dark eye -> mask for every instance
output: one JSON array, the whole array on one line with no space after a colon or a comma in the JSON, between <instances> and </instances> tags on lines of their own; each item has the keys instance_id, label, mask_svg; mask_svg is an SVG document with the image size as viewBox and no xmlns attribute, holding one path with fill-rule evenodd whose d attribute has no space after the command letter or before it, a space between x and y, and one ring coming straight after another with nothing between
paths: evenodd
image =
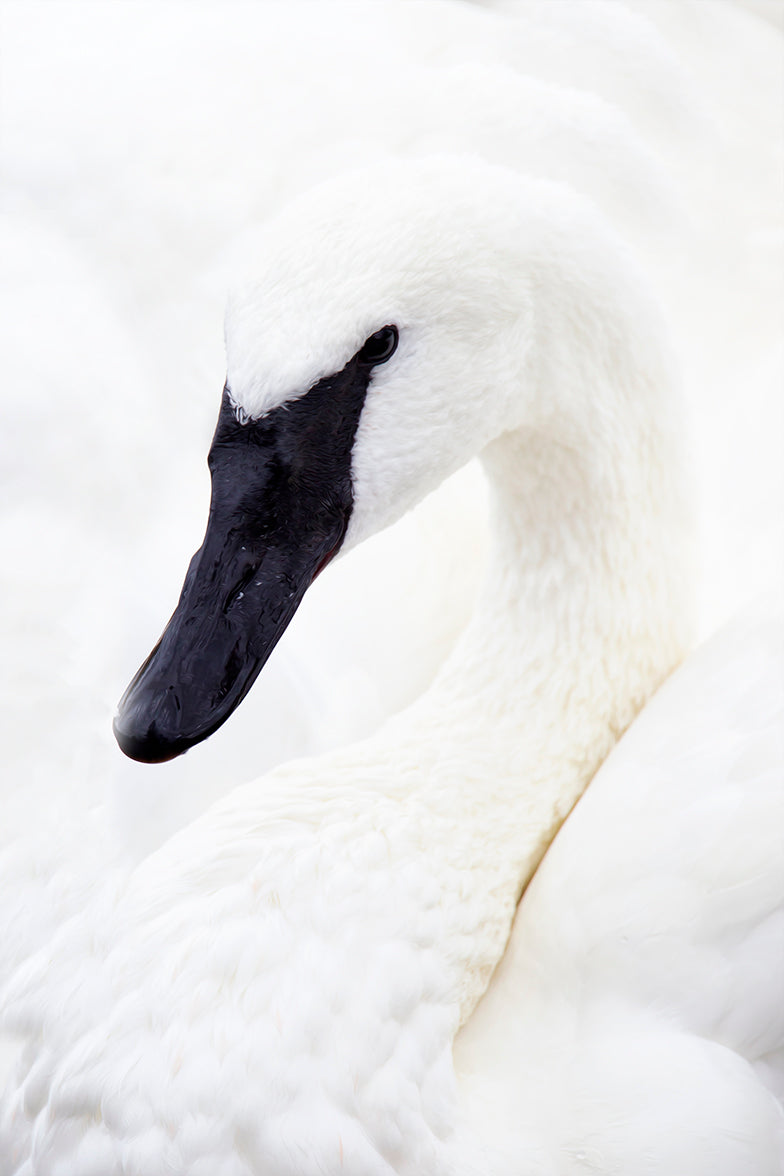
<instances>
[{"instance_id":1,"label":"dark eye","mask_svg":"<svg viewBox=\"0 0 784 1176\"><path fill-rule=\"evenodd\" d=\"M398 330L394 325L384 327L377 331L368 338L358 353L357 358L360 364L374 366L386 362L396 350L398 342Z\"/></svg>"}]
</instances>

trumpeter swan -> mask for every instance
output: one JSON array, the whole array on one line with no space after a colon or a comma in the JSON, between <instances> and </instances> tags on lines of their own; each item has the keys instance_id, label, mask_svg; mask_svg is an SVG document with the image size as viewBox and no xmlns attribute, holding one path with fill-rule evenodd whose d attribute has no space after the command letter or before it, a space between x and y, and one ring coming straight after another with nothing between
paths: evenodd
<instances>
[{"instance_id":1,"label":"trumpeter swan","mask_svg":"<svg viewBox=\"0 0 784 1176\"><path fill-rule=\"evenodd\" d=\"M63 934L60 939L60 943L55 952L55 957L59 959L59 969L55 967L51 979L50 984L47 990L48 995L44 997L44 1001L50 1000L55 1002L59 999L57 986L58 982L58 977L63 977L63 970L66 975L73 977L78 974L77 962L79 957L80 942L88 944L91 950L95 943L93 936L96 924L95 925L94 914L87 925L93 928L93 932L85 931L85 939L80 941L79 936L74 933L74 928L72 927L67 934ZM595 1168L598 1162L595 1145L586 1147L581 1144L579 1138L576 1143L574 1140L568 1140L566 1146L570 1159L573 1159L574 1165L580 1165L593 1164ZM76 1042L81 1038L83 1044L86 1039L82 1031L82 1026L86 1023L76 1015L74 1025L69 1029L63 1031L63 1040L59 1044L56 1040L56 1031L53 1038L49 1038L55 1056L65 1048L65 1042L71 1039ZM492 1090L492 1082L493 1072L492 1061L493 1053L489 1055L490 1060L488 1061L488 1053L482 1054L480 1049L479 1057L483 1060L480 1066L479 1081L486 1080ZM595 1116L592 1119L589 1112L587 1120L582 1120L582 1126L574 1129L578 1132L583 1131L585 1135L593 1133L594 1140L598 1129L598 1120ZM565 1104L559 1100L557 1095L551 1099L550 1116L552 1121L562 1115L566 1117L567 1113L564 1108ZM696 1129L695 1123L683 1125L683 1129L676 1137L676 1142L683 1143L683 1147L688 1147L689 1141L688 1130L692 1130L692 1136ZM61 1082L65 1083L68 1076L68 1067L71 1066L71 1074L79 1061L72 1058L69 1062L62 1061L59 1072ZM47 1153L47 1140L51 1143L52 1134L47 1135L45 1131L42 1131L43 1142L40 1144L39 1153L40 1164L44 1165L48 1162L45 1157ZM30 1083L27 1088L27 1092L29 1096L28 1106L31 1114L34 1113L36 1102L36 1092L35 1083ZM222 1159L229 1163L234 1161L234 1155L229 1148L223 1148L223 1153L221 1153L222 1142L217 1143L218 1152ZM586 867L581 875L578 876L575 886L586 890L585 885L586 875L589 871L589 867ZM627 1080L628 1076L624 1070L621 1080L625 1082L631 1098L634 1099L635 1095L635 1088L633 1084ZM138 914L136 934L141 935L144 931L144 916L141 910ZM734 1155L731 1149L722 1153L725 1157L726 1164L736 1163L737 1158L737 1154ZM84 969L84 977L88 979L91 975L95 976L95 970L89 962L85 960ZM585 1085L588 1089L588 1094L586 1097L590 1098L590 1091L595 1088L590 1080L596 1071L589 1068L588 1071L589 1078ZM541 1041L542 1050L545 1060L552 1060L552 1053L547 1049L547 1040ZM30 1006L32 1010L31 1024L34 1024L39 1014L36 1010L36 999L34 996ZM93 1135L89 1141L85 1141L84 1145L87 1154L90 1149L98 1146L96 1143L96 1135ZM529 1085L526 1093L530 1096L537 1083L537 1077L535 1073L530 1079ZM763 969L766 965L769 967L771 955L768 951L767 955L763 949L761 957ZM662 1061L662 1066L659 1071L653 1070L654 1073L668 1073L668 1063L666 1054ZM547 1075L552 1079L551 1084L559 1088L560 1084L559 1080L553 1077L555 1071L551 1068ZM156 1152L154 1146L150 1154L153 1158L151 1160L153 1168L158 1161L158 1156L163 1152ZM481 1024L481 1018L471 1018L468 1023L469 1031L472 1026ZM545 1135L546 1143L548 1147L553 1144L554 1135L547 1135L547 1129L545 1129ZM22 1123L20 1137L23 1141L21 1146L24 1148L25 1144L24 1142L26 1129ZM531 1131L527 1142L530 1146L532 1141L536 1138L536 1131ZM69 1152L70 1143L63 1144L63 1155L67 1156ZM538 963L536 966L546 977L547 973L547 969ZM487 1099L483 1104L481 1099L478 1095L475 1100L477 1105L488 1105ZM554 921L556 928L563 928L563 919ZM138 1157L140 1144L137 1138L133 1146L136 1148L136 1154ZM661 1102L657 1103L655 1099L650 1099L652 1107L664 1105ZM132 945L134 941L133 936L130 932L126 942ZM511 1027L511 1019L502 1020L502 1025ZM532 1044L531 1039L529 1038L523 1042L529 1050ZM117 938L122 939L124 933L122 929L116 931ZM578 1045L575 1044L575 1039L573 1039L568 1048L578 1049ZM527 901L523 909L527 911L531 909L532 904ZM140 960L141 956L132 952L130 958ZM632 1160L636 1159L636 1154L633 1149L626 1155L632 1155ZM44 1064L39 1072L46 1075L46 1064ZM66 964L62 961L67 960L70 951L73 957ZM718 1163L718 1159L715 1154L710 1162ZM169 958L173 959L176 954L176 946ZM658 1031L652 1035L654 1041L658 1039ZM740 1143L737 1144L738 1148L743 1147L743 1139L741 1138ZM731 1171L743 1170L737 1167L728 1169ZM193 1145L195 1155L198 1150L197 1145ZM507 1128L509 1125L509 1116L505 1120ZM67 1159L63 1161L68 1166L71 1161ZM724 844L732 846L731 839ZM114 938L116 932L111 932L110 938ZM656 1131L658 1126L654 1121L654 1125L653 1130ZM96 950L100 953L101 948L99 943ZM512 1042L512 1034L510 1031L509 1036L509 1041ZM566 904L561 904L561 915L563 915L563 906ZM131 1050L131 1043L129 1039L128 1044L128 1049ZM611 1099L606 1105L613 1106ZM631 1143L635 1142L635 1138L632 1134ZM694 1157L690 1156L691 1163L694 1163ZM79 1163L87 1163L87 1160L82 1161L80 1158ZM510 1052L513 1052L514 1047L510 1045ZM615 1096L618 1097L618 1091L616 1086ZM763 847L760 847L760 855L763 853ZM460 1061L460 1051L458 1051L458 1061ZM579 1122L579 1117L575 1117L575 1122ZM57 1153L51 1152L49 1158ZM683 828L688 828L684 821ZM512 1166L511 1171L518 1170ZM714 1167L711 1171L720 1170ZM743 840L739 832L739 840ZM775 971L772 971L772 976L776 975ZM699 1067L695 1072L698 1076ZM130 1147L129 1154L134 1150ZM111 968L110 968L107 974L111 974ZM480 1007L480 1013L485 1006ZM61 1084L60 1089L61 1094L63 1088ZM513 1154L519 1155L523 1153L519 1152ZM667 1092L672 1093L671 1087ZM577 908L585 910L585 905L581 908ZM506 1089L513 1089L513 1085ZM664 1170L672 1170L672 1164L670 1168ZM547 68L547 63L545 60L545 68ZM660 1025L654 1027L658 1030ZM498 1021L496 1021L496 1028L497 1030ZM639 1106L640 1101L638 1098L637 1102ZM573 821L571 827L575 827ZM536 890L531 893L539 893ZM107 1012L107 1018L111 1019ZM41 1171L46 1170L42 1166ZM100 1159L95 1162L101 1163ZM187 850L182 852L187 854ZM71 937L69 946L69 936ZM108 1023L104 1020L104 1025ZM704 1158L706 1153L702 1153ZM542 1070L538 1071L541 1075ZM763 858L760 856L760 862ZM563 1023L560 1028L563 1029ZM539 1058L543 1055L537 1055ZM547 877L546 873L543 877ZM98 1020L100 1024L100 1016ZM118 1024L115 1020L114 1024ZM587 845L587 842L582 843ZM122 983L120 987L122 990ZM629 1165L627 1162L627 1169ZM748 1162L746 1168L748 1169Z\"/></svg>"},{"instance_id":2,"label":"trumpeter swan","mask_svg":"<svg viewBox=\"0 0 784 1176\"><path fill-rule=\"evenodd\" d=\"M204 737L239 702L316 571L331 555L388 523L479 450L491 485L494 542L484 592L470 629L426 696L366 742L315 760L295 762L230 795L139 867L100 930L89 920L95 951L74 951L73 927L16 979L7 997L13 1021L41 1033L45 1043L9 1111L7 1140L41 1167L66 1159L72 1170L139 1171L164 1162L191 1173L219 1164L229 1171L472 1172L480 1154L458 1113L450 1050L459 1025L470 1017L504 951L517 899L559 825L618 736L679 657L688 638L687 520L680 483L679 422L669 360L654 305L608 226L572 192L472 160L446 158L384 165L325 184L281 214L258 243L259 282L235 296L227 317L228 379L211 456L214 495L208 531L166 635L124 699L116 729L125 748L141 758L162 759Z\"/></svg>"}]
</instances>

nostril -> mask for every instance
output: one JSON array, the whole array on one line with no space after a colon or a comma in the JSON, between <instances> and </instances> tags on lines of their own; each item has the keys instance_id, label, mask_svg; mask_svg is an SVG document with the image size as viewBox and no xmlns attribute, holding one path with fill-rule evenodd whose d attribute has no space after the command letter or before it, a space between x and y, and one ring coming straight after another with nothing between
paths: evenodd
<instances>
[{"instance_id":1,"label":"nostril","mask_svg":"<svg viewBox=\"0 0 784 1176\"><path fill-rule=\"evenodd\" d=\"M223 613L226 614L234 603L243 596L246 588L255 575L257 568L250 565L228 593L223 605Z\"/></svg>"}]
</instances>

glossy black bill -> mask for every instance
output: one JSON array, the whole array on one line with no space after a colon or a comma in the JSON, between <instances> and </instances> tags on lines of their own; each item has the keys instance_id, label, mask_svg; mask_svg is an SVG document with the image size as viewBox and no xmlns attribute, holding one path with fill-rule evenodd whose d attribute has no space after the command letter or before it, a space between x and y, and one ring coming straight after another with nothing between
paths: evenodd
<instances>
[{"instance_id":1,"label":"glossy black bill","mask_svg":"<svg viewBox=\"0 0 784 1176\"><path fill-rule=\"evenodd\" d=\"M241 702L291 619L311 581L341 546L352 510L351 451L373 365L359 352L339 374L321 380L305 395L275 409L260 420L240 423L225 389L209 459L212 481L212 498L204 542L191 561L176 611L157 645L138 672L120 702L113 729L121 749L133 759L151 763L172 759L214 732Z\"/></svg>"}]
</instances>

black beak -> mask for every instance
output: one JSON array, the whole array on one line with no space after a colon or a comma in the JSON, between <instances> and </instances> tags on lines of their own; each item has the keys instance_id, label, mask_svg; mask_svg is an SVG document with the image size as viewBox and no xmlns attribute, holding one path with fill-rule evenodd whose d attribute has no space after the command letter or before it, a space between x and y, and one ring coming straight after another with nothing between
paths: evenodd
<instances>
[{"instance_id":1,"label":"black beak","mask_svg":"<svg viewBox=\"0 0 784 1176\"><path fill-rule=\"evenodd\" d=\"M190 563L178 605L157 646L134 677L119 704L113 731L122 750L131 758L150 763L171 759L212 734L242 701L292 617L310 583L341 546L352 510L351 451L370 376L370 368L355 357L341 372L316 384L306 395L277 408L259 420L240 423L225 389L209 459L212 481L212 498L204 542Z\"/></svg>"}]
</instances>

